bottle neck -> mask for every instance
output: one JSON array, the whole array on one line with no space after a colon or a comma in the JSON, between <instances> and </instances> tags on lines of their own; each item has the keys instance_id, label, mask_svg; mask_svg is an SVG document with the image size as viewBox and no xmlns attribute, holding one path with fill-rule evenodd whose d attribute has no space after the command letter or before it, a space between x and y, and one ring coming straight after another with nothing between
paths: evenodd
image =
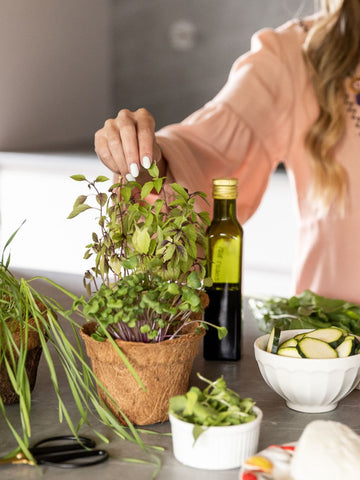
<instances>
[{"instance_id":1,"label":"bottle neck","mask_svg":"<svg viewBox=\"0 0 360 480\"><path fill-rule=\"evenodd\" d=\"M236 200L234 199L214 199L214 214L212 218L220 220L218 219L236 218Z\"/></svg>"}]
</instances>

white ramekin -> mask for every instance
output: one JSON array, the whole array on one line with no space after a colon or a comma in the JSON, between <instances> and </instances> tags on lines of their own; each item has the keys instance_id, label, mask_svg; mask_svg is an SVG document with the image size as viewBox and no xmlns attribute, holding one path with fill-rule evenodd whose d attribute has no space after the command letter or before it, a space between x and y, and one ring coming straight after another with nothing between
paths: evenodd
<instances>
[{"instance_id":1,"label":"white ramekin","mask_svg":"<svg viewBox=\"0 0 360 480\"><path fill-rule=\"evenodd\" d=\"M236 468L240 467L247 458L257 453L260 431L260 427L263 415L261 410L257 407L253 407L258 418L248 423L228 426L214 426L207 428L194 443L193 432L193 424L181 420L170 414L169 418L172 432L173 452L176 459L183 464L196 468L212 470L222 470Z\"/></svg>"}]
</instances>

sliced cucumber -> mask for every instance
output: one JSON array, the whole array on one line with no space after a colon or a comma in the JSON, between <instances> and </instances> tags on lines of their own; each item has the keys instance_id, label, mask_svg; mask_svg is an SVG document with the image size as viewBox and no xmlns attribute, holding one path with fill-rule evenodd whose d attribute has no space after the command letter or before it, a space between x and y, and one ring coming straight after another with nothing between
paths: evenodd
<instances>
[{"instance_id":1,"label":"sliced cucumber","mask_svg":"<svg viewBox=\"0 0 360 480\"><path fill-rule=\"evenodd\" d=\"M358 338L356 337L355 336L354 345L354 350L353 354L356 355L354 354L359 354L360 352L360 342Z\"/></svg>"},{"instance_id":2,"label":"sliced cucumber","mask_svg":"<svg viewBox=\"0 0 360 480\"><path fill-rule=\"evenodd\" d=\"M302 334L298 334L293 337L295 340L300 341L305 335L305 333L300 333Z\"/></svg>"},{"instance_id":3,"label":"sliced cucumber","mask_svg":"<svg viewBox=\"0 0 360 480\"><path fill-rule=\"evenodd\" d=\"M299 342L297 348L300 355L304 358L309 358L313 359L318 358L318 359L325 358L337 358L338 355L335 349L331 347L328 343L322 340L306 336L301 340Z\"/></svg>"},{"instance_id":4,"label":"sliced cucumber","mask_svg":"<svg viewBox=\"0 0 360 480\"><path fill-rule=\"evenodd\" d=\"M309 337L320 340L327 343L334 348L341 344L344 339L344 335L342 329L334 327L330 327L328 328L321 328L305 333L304 338Z\"/></svg>"},{"instance_id":5,"label":"sliced cucumber","mask_svg":"<svg viewBox=\"0 0 360 480\"><path fill-rule=\"evenodd\" d=\"M279 345L279 349L281 348L292 347L296 347L298 343L298 342L295 338L291 338L283 342Z\"/></svg>"},{"instance_id":6,"label":"sliced cucumber","mask_svg":"<svg viewBox=\"0 0 360 480\"><path fill-rule=\"evenodd\" d=\"M296 346L287 346L283 347L280 347L277 352L278 355L290 357L295 358L302 358Z\"/></svg>"},{"instance_id":7,"label":"sliced cucumber","mask_svg":"<svg viewBox=\"0 0 360 480\"><path fill-rule=\"evenodd\" d=\"M355 352L355 337L351 335L348 335L343 341L336 349L338 356L339 357L344 358L342 357L347 357L353 355Z\"/></svg>"},{"instance_id":8,"label":"sliced cucumber","mask_svg":"<svg viewBox=\"0 0 360 480\"><path fill-rule=\"evenodd\" d=\"M267 352L276 354L279 346L281 330L277 327L273 327L270 333L266 348Z\"/></svg>"}]
</instances>

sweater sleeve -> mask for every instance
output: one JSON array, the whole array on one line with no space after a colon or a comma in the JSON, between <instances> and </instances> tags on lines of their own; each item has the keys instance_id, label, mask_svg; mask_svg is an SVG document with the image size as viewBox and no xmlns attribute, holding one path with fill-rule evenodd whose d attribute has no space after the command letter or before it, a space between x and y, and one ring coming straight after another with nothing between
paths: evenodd
<instances>
[{"instance_id":1,"label":"sweater sleeve","mask_svg":"<svg viewBox=\"0 0 360 480\"><path fill-rule=\"evenodd\" d=\"M181 183L191 191L203 190L211 200L211 179L222 176L233 176L239 178L239 194L237 205L239 222L243 223L254 213L260 202L272 172L280 162L284 161L289 145L292 129L291 115L293 107L293 100L291 75L287 65L289 61L281 31L266 29L252 36L251 51L239 58L233 65L226 83L220 92L207 104L180 123L168 126L157 132L157 140L168 163L167 179Z\"/></svg>"}]
</instances>

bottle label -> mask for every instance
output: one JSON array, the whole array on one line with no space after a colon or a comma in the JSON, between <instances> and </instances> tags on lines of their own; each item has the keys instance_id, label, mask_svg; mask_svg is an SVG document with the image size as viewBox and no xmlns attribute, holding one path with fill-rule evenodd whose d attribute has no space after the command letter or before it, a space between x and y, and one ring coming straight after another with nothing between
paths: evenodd
<instances>
[{"instance_id":1,"label":"bottle label","mask_svg":"<svg viewBox=\"0 0 360 480\"><path fill-rule=\"evenodd\" d=\"M240 238L228 238L226 239L221 239L217 240L213 248L211 270L211 277L214 283L238 283L240 280L240 272L241 264L240 266L241 252L241 242Z\"/></svg>"}]
</instances>

